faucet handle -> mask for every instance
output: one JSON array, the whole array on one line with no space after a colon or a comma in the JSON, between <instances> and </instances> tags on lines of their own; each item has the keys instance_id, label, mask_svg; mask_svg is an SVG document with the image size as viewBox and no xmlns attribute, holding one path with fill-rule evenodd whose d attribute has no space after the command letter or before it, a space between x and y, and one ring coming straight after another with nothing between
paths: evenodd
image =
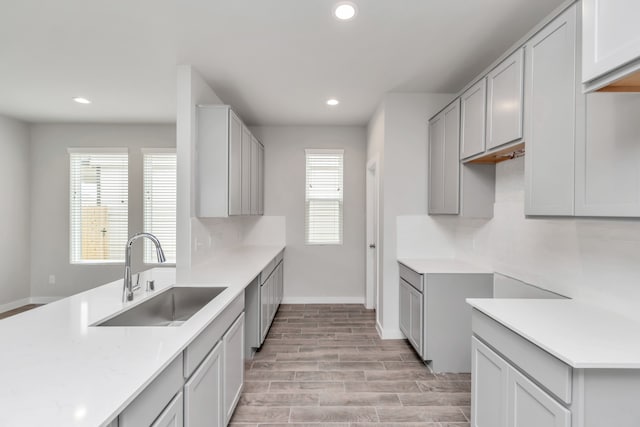
<instances>
[{"instance_id":1,"label":"faucet handle","mask_svg":"<svg viewBox=\"0 0 640 427\"><path fill-rule=\"evenodd\" d=\"M147 291L154 291L155 289L155 280L147 280L146 285L147 283L146 290Z\"/></svg>"},{"instance_id":2,"label":"faucet handle","mask_svg":"<svg viewBox=\"0 0 640 427\"><path fill-rule=\"evenodd\" d=\"M140 274L139 272L136 276L135 284L132 288L132 291L136 291L140 289L140 283L139 285L140 278Z\"/></svg>"}]
</instances>

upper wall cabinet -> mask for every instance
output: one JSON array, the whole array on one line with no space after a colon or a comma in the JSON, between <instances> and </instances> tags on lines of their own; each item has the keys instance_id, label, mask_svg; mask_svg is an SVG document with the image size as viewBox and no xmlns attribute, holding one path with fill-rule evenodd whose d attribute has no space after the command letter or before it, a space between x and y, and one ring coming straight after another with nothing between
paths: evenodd
<instances>
[{"instance_id":1,"label":"upper wall cabinet","mask_svg":"<svg viewBox=\"0 0 640 427\"><path fill-rule=\"evenodd\" d=\"M461 99L461 153L460 158L462 159L476 155L485 151L486 117L486 78L483 78L477 83L462 94Z\"/></svg>"},{"instance_id":2,"label":"upper wall cabinet","mask_svg":"<svg viewBox=\"0 0 640 427\"><path fill-rule=\"evenodd\" d=\"M457 99L429 121L429 203L428 210L429 214L459 214L459 170L460 166L459 157L460 131L460 99Z\"/></svg>"},{"instance_id":3,"label":"upper wall cabinet","mask_svg":"<svg viewBox=\"0 0 640 427\"><path fill-rule=\"evenodd\" d=\"M515 53L506 59L488 74L487 134L486 142L488 150L502 145L522 139L523 133L523 49L518 49Z\"/></svg>"},{"instance_id":4,"label":"upper wall cabinet","mask_svg":"<svg viewBox=\"0 0 640 427\"><path fill-rule=\"evenodd\" d=\"M636 217L640 217L640 120L638 120L640 109L640 95L625 93L598 93L586 95L586 136L578 140L576 148L576 216Z\"/></svg>"},{"instance_id":5,"label":"upper wall cabinet","mask_svg":"<svg viewBox=\"0 0 640 427\"><path fill-rule=\"evenodd\" d=\"M582 30L583 34L582 57L582 80L588 92L609 85L605 90L616 91L640 91L640 27L637 20L640 15L640 2L636 0L583 0Z\"/></svg>"},{"instance_id":6,"label":"upper wall cabinet","mask_svg":"<svg viewBox=\"0 0 640 427\"><path fill-rule=\"evenodd\" d=\"M525 167L525 215L574 215L574 176L576 129L576 102L584 99L582 93L577 97L579 90L576 62L576 5L573 5L538 33L526 44L525 113L525 138L526 144Z\"/></svg>"},{"instance_id":7,"label":"upper wall cabinet","mask_svg":"<svg viewBox=\"0 0 640 427\"><path fill-rule=\"evenodd\" d=\"M233 111L227 105L199 105L197 109L196 176L196 216L201 217L223 217L239 215L259 215L263 212L258 199L263 193L264 162L259 160L263 155L263 147Z\"/></svg>"}]
</instances>

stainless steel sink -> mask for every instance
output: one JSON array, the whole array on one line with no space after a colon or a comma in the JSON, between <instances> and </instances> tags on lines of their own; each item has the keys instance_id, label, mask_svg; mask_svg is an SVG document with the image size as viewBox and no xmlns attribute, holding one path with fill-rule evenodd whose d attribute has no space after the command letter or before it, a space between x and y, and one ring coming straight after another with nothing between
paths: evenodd
<instances>
[{"instance_id":1,"label":"stainless steel sink","mask_svg":"<svg viewBox=\"0 0 640 427\"><path fill-rule=\"evenodd\" d=\"M130 309L114 317L95 325L96 326L178 326L183 323L226 289L226 287L173 287Z\"/></svg>"}]
</instances>

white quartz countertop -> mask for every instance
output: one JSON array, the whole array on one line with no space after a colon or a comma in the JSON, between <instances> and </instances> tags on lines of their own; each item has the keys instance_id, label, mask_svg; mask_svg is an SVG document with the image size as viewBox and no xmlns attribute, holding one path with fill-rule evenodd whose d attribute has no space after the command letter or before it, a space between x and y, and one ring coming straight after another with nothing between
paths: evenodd
<instances>
[{"instance_id":1,"label":"white quartz countertop","mask_svg":"<svg viewBox=\"0 0 640 427\"><path fill-rule=\"evenodd\" d=\"M507 327L574 368L635 369L640 368L640 323L604 309L573 300L559 299L466 299L471 306Z\"/></svg>"},{"instance_id":2,"label":"white quartz countertop","mask_svg":"<svg viewBox=\"0 0 640 427\"><path fill-rule=\"evenodd\" d=\"M90 325L144 301L175 283L175 269L159 268L146 272L144 280L155 279L157 290L150 293L136 292L134 302L122 303L122 279L0 321L0 406L0 427L59 426L101 426L110 422L207 326L226 308L284 247L280 246L257 246L236 248L217 254L219 263L196 269L197 283L181 280L179 286L223 286L228 288L179 327L95 327Z\"/></svg>"},{"instance_id":3,"label":"white quartz countertop","mask_svg":"<svg viewBox=\"0 0 640 427\"><path fill-rule=\"evenodd\" d=\"M474 274L481 273L492 273L491 269L455 259L412 259L402 258L397 261L420 274L458 273Z\"/></svg>"}]
</instances>

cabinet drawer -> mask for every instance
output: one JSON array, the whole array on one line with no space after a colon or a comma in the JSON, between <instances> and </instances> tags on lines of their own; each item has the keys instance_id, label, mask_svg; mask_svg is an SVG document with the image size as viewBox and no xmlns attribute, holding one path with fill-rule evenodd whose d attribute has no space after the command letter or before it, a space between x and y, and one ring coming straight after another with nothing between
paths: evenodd
<instances>
[{"instance_id":1,"label":"cabinet drawer","mask_svg":"<svg viewBox=\"0 0 640 427\"><path fill-rule=\"evenodd\" d=\"M508 360L544 388L566 403L571 403L572 368L519 335L500 324L477 310L473 310L472 328L473 333L504 356Z\"/></svg>"},{"instance_id":2,"label":"cabinet drawer","mask_svg":"<svg viewBox=\"0 0 640 427\"><path fill-rule=\"evenodd\" d=\"M241 314L244 309L244 293L240 295L208 326L205 329L184 351L184 378L189 378L211 350L222 337L225 332L233 323L237 317Z\"/></svg>"},{"instance_id":3,"label":"cabinet drawer","mask_svg":"<svg viewBox=\"0 0 640 427\"><path fill-rule=\"evenodd\" d=\"M423 284L422 275L412 270L404 265L400 263L399 266L400 277L420 292L423 292Z\"/></svg>"},{"instance_id":4,"label":"cabinet drawer","mask_svg":"<svg viewBox=\"0 0 640 427\"><path fill-rule=\"evenodd\" d=\"M153 422L179 391L183 385L182 370L183 359L181 354L157 377L151 383L119 416L119 427L137 427L145 425L149 427Z\"/></svg>"}]
</instances>

